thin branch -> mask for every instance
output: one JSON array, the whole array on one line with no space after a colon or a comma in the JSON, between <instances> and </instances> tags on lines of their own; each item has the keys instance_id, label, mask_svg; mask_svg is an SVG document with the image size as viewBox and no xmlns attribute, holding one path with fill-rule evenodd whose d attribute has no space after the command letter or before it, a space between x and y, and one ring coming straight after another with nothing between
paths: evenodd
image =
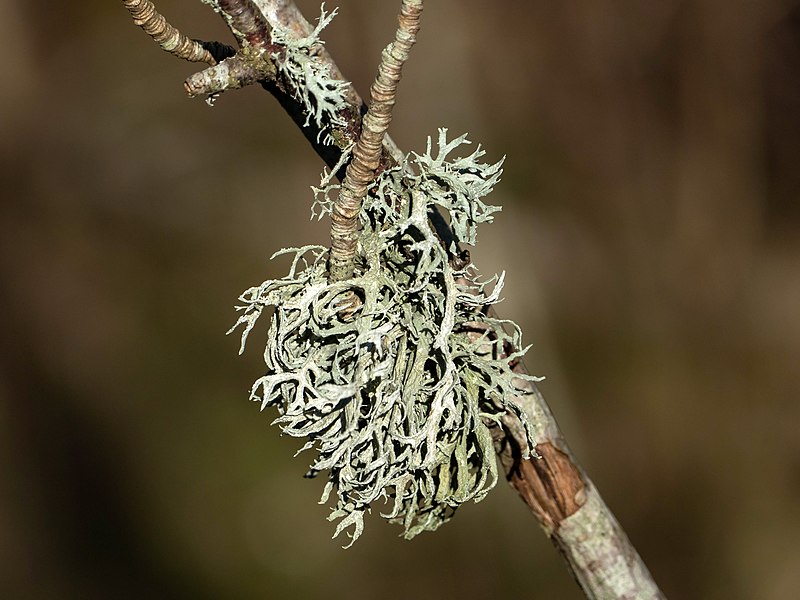
<instances>
[{"instance_id":1,"label":"thin branch","mask_svg":"<svg viewBox=\"0 0 800 600\"><path fill-rule=\"evenodd\" d=\"M123 0L124 5L133 17L134 23L140 27L159 44L162 49L180 58L194 62L204 62L214 66L223 57L232 55L235 51L228 46L215 42L208 43L190 39L166 21L165 17L158 12L151 0Z\"/></svg>"},{"instance_id":2,"label":"thin branch","mask_svg":"<svg viewBox=\"0 0 800 600\"><path fill-rule=\"evenodd\" d=\"M191 76L184 83L185 90L190 97L216 94L228 90L241 88L259 82L274 80L275 76L275 65L269 60L253 60L245 50L241 50L238 54Z\"/></svg>"},{"instance_id":3,"label":"thin branch","mask_svg":"<svg viewBox=\"0 0 800 600\"><path fill-rule=\"evenodd\" d=\"M331 241L330 274L332 281L340 281L352 277L358 236L358 220L363 200L380 164L384 136L391 120L397 87L401 77L402 66L409 56L410 50L416 40L422 8L422 0L404 0L398 18L399 24L394 42L384 49L376 78L371 88L371 104L363 119L361 132L353 152L353 158L347 167L346 174L331 216Z\"/></svg>"}]
</instances>

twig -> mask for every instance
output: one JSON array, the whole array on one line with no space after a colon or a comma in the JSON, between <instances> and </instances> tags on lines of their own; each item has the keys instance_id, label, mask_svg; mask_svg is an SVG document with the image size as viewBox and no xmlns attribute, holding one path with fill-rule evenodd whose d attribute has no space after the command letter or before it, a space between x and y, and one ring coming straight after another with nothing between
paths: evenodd
<instances>
[{"instance_id":1,"label":"twig","mask_svg":"<svg viewBox=\"0 0 800 600\"><path fill-rule=\"evenodd\" d=\"M215 42L203 42L189 38L167 22L164 16L158 13L153 3L149 0L123 0L124 5L133 17L134 23L140 27L159 44L162 49L180 58L194 62L203 62L213 65L226 56L231 56L235 51L228 46Z\"/></svg>"},{"instance_id":2,"label":"twig","mask_svg":"<svg viewBox=\"0 0 800 600\"><path fill-rule=\"evenodd\" d=\"M380 164L384 136L391 120L395 97L403 66L416 39L423 0L404 0L398 18L399 24L394 42L384 49L376 78L371 87L371 104L363 119L361 132L353 152L353 158L347 167L339 196L333 207L331 218L331 239L330 276L332 281L339 281L352 277L358 234L358 220L363 200Z\"/></svg>"},{"instance_id":3,"label":"twig","mask_svg":"<svg viewBox=\"0 0 800 600\"><path fill-rule=\"evenodd\" d=\"M237 89L262 81L275 80L275 65L269 60L253 60L245 50L241 50L238 54L191 76L184 83L185 90L190 97L216 94L226 90Z\"/></svg>"}]
</instances>

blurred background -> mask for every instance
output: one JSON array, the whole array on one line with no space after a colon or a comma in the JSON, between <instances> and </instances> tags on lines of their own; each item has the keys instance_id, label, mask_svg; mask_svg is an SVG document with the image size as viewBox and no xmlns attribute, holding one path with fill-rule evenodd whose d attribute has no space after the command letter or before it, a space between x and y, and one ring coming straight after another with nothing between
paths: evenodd
<instances>
[{"instance_id":1,"label":"blurred background","mask_svg":"<svg viewBox=\"0 0 800 600\"><path fill-rule=\"evenodd\" d=\"M464 506L450 525L409 542L375 516L354 548L343 552L317 500L323 481L302 479L310 456L292 457L299 441L283 438L246 395L262 367L257 335L242 358L234 335L226 338L239 292L286 269L267 258L280 247L327 241L327 224L309 222L310 186L318 182L321 164L274 100L256 87L223 95L213 109L184 95L182 81L197 68L163 53L130 20L120 2L0 3L0 31L7 54L0 68L0 594L4 598L311 598L386 599L582 598L554 549L510 487L501 484L482 504ZM490 199L504 209L482 232L473 256L483 273L508 272L502 315L520 322L530 344L528 368L548 378L541 386L574 449L670 599L795 599L800 589L800 198L800 3L780 0L522 1L439 0L428 4L401 90L391 133L403 149L419 151L440 125L483 144L491 161L507 155L504 179ZM397 1L341 0L341 12L324 36L344 72L364 92L394 27ZM192 37L232 42L224 24L201 2L159 1L160 11ZM308 18L318 15L317 1L300 1Z\"/></svg>"}]
</instances>

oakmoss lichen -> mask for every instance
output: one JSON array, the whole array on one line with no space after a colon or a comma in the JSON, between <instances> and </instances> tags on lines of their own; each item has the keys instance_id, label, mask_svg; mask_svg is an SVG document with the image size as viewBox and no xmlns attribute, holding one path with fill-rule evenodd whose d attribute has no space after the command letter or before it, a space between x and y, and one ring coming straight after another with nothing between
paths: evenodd
<instances>
[{"instance_id":1,"label":"oakmoss lichen","mask_svg":"<svg viewBox=\"0 0 800 600\"><path fill-rule=\"evenodd\" d=\"M275 25L272 32L272 42L282 47L281 55L276 54L272 57L276 64L281 75L291 82L291 88L296 90L296 99L303 104L307 116L305 126L313 121L321 131L346 124L339 112L348 106L346 95L350 86L350 82L334 79L330 73L330 65L316 55L318 47L324 44L320 37L321 31L335 18L338 8L326 14L323 2L317 25L308 36L298 37L291 31ZM332 141L328 135L324 141L328 144Z\"/></svg>"},{"instance_id":2,"label":"oakmoss lichen","mask_svg":"<svg viewBox=\"0 0 800 600\"><path fill-rule=\"evenodd\" d=\"M468 142L464 135L448 143L445 130L439 130L438 152L432 153L430 140L425 154L410 156L403 164L380 174L365 201L355 277L340 282L329 283L326 248L314 245L280 251L294 257L287 276L267 281L242 293L238 325L243 325L242 349L259 316L274 306L265 353L267 373L256 381L249 396L263 407L276 406L280 415L273 421L288 435L308 439L301 450L316 449L308 476L327 471L328 480L320 502L324 504L335 491L338 500L328 520L338 520L334 536L352 526L352 541L363 532L363 516L378 500L390 504L384 518L403 525L407 539L445 523L463 502L481 500L497 481L496 457L489 427L509 411L528 424L515 398L525 393L520 380L534 377L512 373L510 366L526 349L506 356L507 347L521 348L521 332L514 323L487 317L481 309L497 301L504 275L480 282L472 265L457 270L450 265L450 256L430 226L429 213L435 205L448 213L457 243L475 244L477 224L490 221L498 208L481 202L500 178L502 164L483 164L481 147L465 158L447 159L451 151ZM325 180L315 191L317 215L329 214L336 187Z\"/></svg>"}]
</instances>

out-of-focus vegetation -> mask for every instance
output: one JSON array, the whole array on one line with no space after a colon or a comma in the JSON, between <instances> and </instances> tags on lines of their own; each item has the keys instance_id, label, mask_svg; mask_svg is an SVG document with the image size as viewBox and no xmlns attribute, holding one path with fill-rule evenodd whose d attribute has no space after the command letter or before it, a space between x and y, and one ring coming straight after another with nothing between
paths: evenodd
<instances>
[{"instance_id":1,"label":"out-of-focus vegetation","mask_svg":"<svg viewBox=\"0 0 800 600\"><path fill-rule=\"evenodd\" d=\"M326 225L307 221L311 192L322 166L273 100L255 88L223 95L213 109L185 98L180 83L195 68L165 55L130 22L120 3L0 4L0 32L7 55L0 68L0 344L0 596L12 598L448 598L580 598L558 557L514 493L501 487L480 505L467 506L441 531L406 542L377 520L355 547L342 552L316 503L322 483L301 479L306 458L290 459L298 442L283 438L246 398L249 382L263 370L257 351L237 359L237 339L222 335L235 320L233 305L242 289L284 269L266 260L280 246L326 242ZM492 159L508 154L505 176L491 200L505 206L473 255L485 272L508 270L503 315L519 321L533 347L527 358L568 437L669 598L783 600L800 590L800 402L800 10L793 2L610 2L606 0L489 2L444 0L427 5L422 32L400 90L392 134L403 148L420 150L439 125L483 143ZM394 25L394 3L346 1L325 37L343 69L364 92ZM161 1L158 7L190 36L228 41L223 24L200 2ZM318 6L306 0L300 6L311 16Z\"/></svg>"}]
</instances>

